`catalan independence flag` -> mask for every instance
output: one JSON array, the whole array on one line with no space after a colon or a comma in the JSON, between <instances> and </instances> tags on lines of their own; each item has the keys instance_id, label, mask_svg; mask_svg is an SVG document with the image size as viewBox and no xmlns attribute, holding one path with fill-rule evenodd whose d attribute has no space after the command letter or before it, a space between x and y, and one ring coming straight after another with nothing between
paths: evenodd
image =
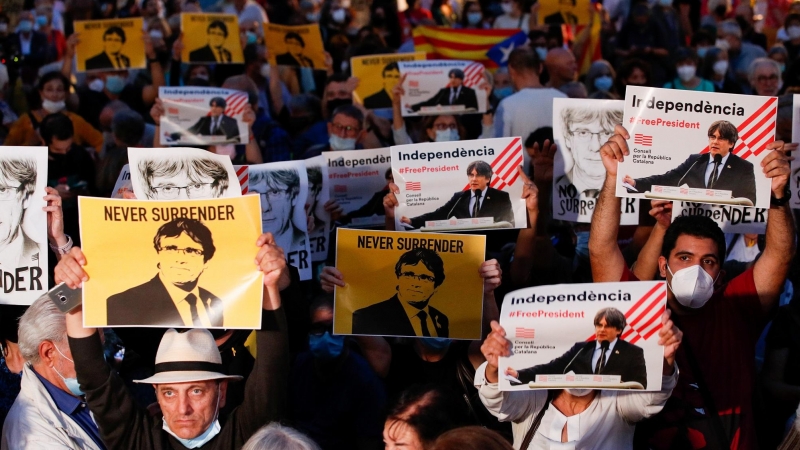
<instances>
[{"instance_id":1,"label":"catalan independence flag","mask_svg":"<svg viewBox=\"0 0 800 450\"><path fill-rule=\"evenodd\" d=\"M487 52L494 47L520 31L516 29L492 29L488 30L476 29L454 29L445 27L419 26L413 30L413 36L415 51L427 52L427 59L444 59L467 60L478 62L491 69L497 68L498 64L487 56Z\"/></svg>"}]
</instances>

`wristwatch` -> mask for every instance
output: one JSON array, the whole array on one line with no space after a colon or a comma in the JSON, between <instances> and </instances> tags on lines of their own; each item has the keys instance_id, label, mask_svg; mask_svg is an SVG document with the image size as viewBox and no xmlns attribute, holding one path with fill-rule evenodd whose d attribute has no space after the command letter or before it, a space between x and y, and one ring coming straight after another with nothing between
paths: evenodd
<instances>
[{"instance_id":1,"label":"wristwatch","mask_svg":"<svg viewBox=\"0 0 800 450\"><path fill-rule=\"evenodd\" d=\"M791 196L791 191L789 185L787 184L784 189L783 196L779 199L774 196L774 194L771 194L770 203L771 206L775 206L780 207L788 203Z\"/></svg>"}]
</instances>

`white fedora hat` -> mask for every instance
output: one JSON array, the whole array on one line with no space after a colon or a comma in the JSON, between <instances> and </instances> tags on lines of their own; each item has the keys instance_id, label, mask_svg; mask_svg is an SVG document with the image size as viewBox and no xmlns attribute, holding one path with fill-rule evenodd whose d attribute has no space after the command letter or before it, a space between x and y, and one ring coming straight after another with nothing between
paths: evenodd
<instances>
[{"instance_id":1,"label":"white fedora hat","mask_svg":"<svg viewBox=\"0 0 800 450\"><path fill-rule=\"evenodd\" d=\"M181 333L169 328L162 338L157 353L155 361L155 372L153 376L142 380L135 380L133 382L151 384L178 383L212 380L223 380L240 381L243 377L224 374L221 356L211 333L204 329L194 329Z\"/></svg>"}]
</instances>

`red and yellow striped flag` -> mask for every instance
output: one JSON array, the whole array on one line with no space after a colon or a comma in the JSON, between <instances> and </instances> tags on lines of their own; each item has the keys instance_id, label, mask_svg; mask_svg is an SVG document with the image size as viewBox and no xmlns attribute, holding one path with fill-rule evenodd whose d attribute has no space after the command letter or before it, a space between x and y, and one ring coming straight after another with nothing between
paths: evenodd
<instances>
[{"instance_id":1,"label":"red and yellow striped flag","mask_svg":"<svg viewBox=\"0 0 800 450\"><path fill-rule=\"evenodd\" d=\"M415 51L427 52L427 60L441 59L469 60L482 63L486 68L494 68L498 67L497 63L487 57L486 53L493 47L499 43L518 33L519 29L492 29L488 30L476 29L454 29L445 27L419 26L413 30Z\"/></svg>"}]
</instances>

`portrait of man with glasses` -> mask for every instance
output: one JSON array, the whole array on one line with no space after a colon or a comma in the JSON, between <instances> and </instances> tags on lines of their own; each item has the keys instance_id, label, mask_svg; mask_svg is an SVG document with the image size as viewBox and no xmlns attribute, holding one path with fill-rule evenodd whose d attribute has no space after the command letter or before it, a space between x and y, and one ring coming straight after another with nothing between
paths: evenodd
<instances>
[{"instance_id":1,"label":"portrait of man with glasses","mask_svg":"<svg viewBox=\"0 0 800 450\"><path fill-rule=\"evenodd\" d=\"M249 172L249 187L251 192L259 193L261 199L262 231L271 233L274 237L276 244L286 252L289 259L290 265L294 265L300 270L306 267L297 267L296 263L303 263L302 259L293 264L291 253L304 251L307 257L308 251L306 226L305 199L300 199L301 183L299 172L293 169L264 169L258 166L251 166ZM295 218L303 218L303 223L295 223Z\"/></svg>"},{"instance_id":2,"label":"portrait of man with glasses","mask_svg":"<svg viewBox=\"0 0 800 450\"><path fill-rule=\"evenodd\" d=\"M147 199L158 200L178 200L220 198L224 196L230 184L229 173L223 164L211 158L178 159L172 158L154 159L150 158L141 160L138 166L139 176L143 183L143 189Z\"/></svg>"},{"instance_id":3,"label":"portrait of man with glasses","mask_svg":"<svg viewBox=\"0 0 800 450\"><path fill-rule=\"evenodd\" d=\"M210 23L207 29L207 45L189 52L189 62L227 63L231 63L232 59L231 52L223 46L228 36L228 29L224 22L219 20L215 20Z\"/></svg>"},{"instance_id":4,"label":"portrait of man with glasses","mask_svg":"<svg viewBox=\"0 0 800 450\"><path fill-rule=\"evenodd\" d=\"M109 69L126 69L130 68L130 58L122 53L122 48L124 47L126 40L125 32L121 27L115 26L107 28L103 35L104 51L90 58L85 61L85 68L87 71Z\"/></svg>"},{"instance_id":5,"label":"portrait of man with glasses","mask_svg":"<svg viewBox=\"0 0 800 450\"><path fill-rule=\"evenodd\" d=\"M400 336L449 338L449 321L445 314L431 305L431 299L445 280L444 264L440 256L432 249L418 248L402 254L394 268L394 274L397 278L396 293L387 300L357 310L353 313L352 334L365 335Z\"/></svg>"},{"instance_id":6,"label":"portrait of man with glasses","mask_svg":"<svg viewBox=\"0 0 800 450\"><path fill-rule=\"evenodd\" d=\"M199 280L216 251L211 231L201 221L185 218L179 218L160 226L153 239L153 245L157 255L157 266L158 272L150 281L109 297L107 301L107 324L121 326L196 327L208 328L224 326L222 299L199 286Z\"/></svg>"},{"instance_id":7,"label":"portrait of man with glasses","mask_svg":"<svg viewBox=\"0 0 800 450\"><path fill-rule=\"evenodd\" d=\"M36 188L37 178L37 165L35 160L22 158L0 158L0 270L13 273L15 269L34 265L39 267L40 245L25 233L21 225L30 202Z\"/></svg>"}]
</instances>

